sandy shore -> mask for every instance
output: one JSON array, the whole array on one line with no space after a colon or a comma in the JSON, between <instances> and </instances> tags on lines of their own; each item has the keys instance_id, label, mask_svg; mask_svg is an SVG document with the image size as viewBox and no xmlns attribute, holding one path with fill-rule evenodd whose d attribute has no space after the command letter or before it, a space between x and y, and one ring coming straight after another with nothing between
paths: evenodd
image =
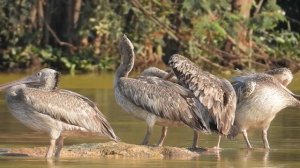
<instances>
[{"instance_id":1,"label":"sandy shore","mask_svg":"<svg viewBox=\"0 0 300 168\"><path fill-rule=\"evenodd\" d=\"M106 143L94 143L65 146L64 147L61 153L61 158L76 158L80 157L89 158L104 158L102 157L111 158L147 158L162 159L173 158L190 159L198 156L207 150L200 148L196 150L192 150L187 148L171 147L163 146L165 147L159 147L139 145L123 143L108 142ZM47 147L34 147L32 148L20 148L0 149L0 155L7 156L15 156L40 157L44 157L45 153L46 153Z\"/></svg>"}]
</instances>

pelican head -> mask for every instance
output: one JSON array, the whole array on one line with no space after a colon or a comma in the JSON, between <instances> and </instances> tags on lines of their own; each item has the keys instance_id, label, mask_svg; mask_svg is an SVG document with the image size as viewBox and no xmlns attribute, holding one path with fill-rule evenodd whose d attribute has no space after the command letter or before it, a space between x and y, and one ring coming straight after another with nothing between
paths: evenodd
<instances>
[{"instance_id":1,"label":"pelican head","mask_svg":"<svg viewBox=\"0 0 300 168\"><path fill-rule=\"evenodd\" d=\"M126 35L123 35L119 43L118 47L121 57L121 61L119 66L116 72L116 79L119 79L121 77L127 77L130 71L133 69L135 56L134 49L134 47L130 40L128 39ZM119 80L115 80L117 81Z\"/></svg>"},{"instance_id":2,"label":"pelican head","mask_svg":"<svg viewBox=\"0 0 300 168\"><path fill-rule=\"evenodd\" d=\"M30 76L23 78L24 79L14 81L6 84L0 85L0 90L4 90L13 86L24 84L28 87L37 88L41 89L52 90L56 88L58 84L59 79L59 75L60 73L52 69L46 68L45 68Z\"/></svg>"},{"instance_id":3,"label":"pelican head","mask_svg":"<svg viewBox=\"0 0 300 168\"><path fill-rule=\"evenodd\" d=\"M286 86L292 81L293 77L293 75L291 71L287 68L275 68L277 69L273 69L265 72L270 75L271 75L277 79L282 85Z\"/></svg>"}]
</instances>

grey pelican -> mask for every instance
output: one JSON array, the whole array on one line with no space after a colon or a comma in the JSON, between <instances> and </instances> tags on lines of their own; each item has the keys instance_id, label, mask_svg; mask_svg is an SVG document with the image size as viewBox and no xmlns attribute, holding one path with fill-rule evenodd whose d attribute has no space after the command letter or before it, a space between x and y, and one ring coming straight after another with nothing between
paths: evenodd
<instances>
[{"instance_id":1,"label":"grey pelican","mask_svg":"<svg viewBox=\"0 0 300 168\"><path fill-rule=\"evenodd\" d=\"M221 111L225 114L214 114L215 109L207 110L206 106L189 90L177 84L157 77L149 76L142 76L136 79L128 77L134 65L134 56L133 46L129 39L124 35L119 44L119 49L121 56L121 63L116 72L114 84L116 102L127 112L142 120L146 121L147 125L147 131L144 139L142 143L144 145L148 144L152 129L155 124L163 126L175 126L184 124L197 131L209 132L213 131L217 131L223 134L227 134L233 122L234 117L235 103L231 107L229 111ZM203 96L207 102L215 102L215 100L211 100L211 97ZM215 80L215 76L208 75L206 79L211 80ZM235 93L228 95L231 99L235 99ZM217 87L212 89L212 91L221 88ZM214 108L223 107L222 105L218 106L214 106ZM202 82L207 84L207 80ZM205 87L203 91L208 91ZM229 109L227 105L225 109ZM221 122L218 120L223 119Z\"/></svg>"},{"instance_id":2,"label":"grey pelican","mask_svg":"<svg viewBox=\"0 0 300 168\"><path fill-rule=\"evenodd\" d=\"M61 149L62 149L64 137L70 135L98 135L107 137L115 141L119 140L108 122L93 102L87 98L74 92L57 88L59 77L59 73L54 70L46 68L30 76L23 79L6 84L0 86L0 90L5 89L6 94L5 95L8 107L13 116L26 126L34 130L48 133L51 139L50 144L46 156L47 160L52 157L56 144L57 148L55 153L55 157L59 158Z\"/></svg>"},{"instance_id":3,"label":"grey pelican","mask_svg":"<svg viewBox=\"0 0 300 168\"><path fill-rule=\"evenodd\" d=\"M292 81L293 77L292 73L289 69L285 68L277 68L265 72L263 73L271 75L274 78L285 87ZM143 73L142 71L142 75L156 76L162 78L167 78L167 76L171 75L164 71L154 67L149 67L151 68L147 68ZM242 95L246 95L249 94L247 90L239 89L239 87L234 87L236 92L236 94L241 95L237 98L239 98L239 102L244 96ZM251 76L256 79L255 75L256 77L255 73L247 72L241 72L243 75L248 76L250 75ZM219 136L219 139L216 149L219 149L220 144L221 136ZM246 134L245 139L248 145L249 144L250 144ZM176 81L177 79L173 77L172 80L172 81L176 83L179 81ZM198 134L196 130L194 133L195 138L197 135L198 137ZM256 126L257 124L255 121L251 127ZM235 82L237 81L233 82L233 86L236 86L237 82ZM253 83L251 84L252 81L247 84L249 84L250 83L250 86L254 85ZM266 86L264 87L268 87L268 82L265 83ZM268 144L267 140L265 137L266 140L265 144ZM244 105L242 104L238 104L238 106ZM236 129L236 125L232 127ZM237 109L240 109L240 107L237 107ZM236 115L239 115L238 111ZM228 135L231 137L234 135ZM236 121L238 118L237 116ZM248 112L251 113L251 111ZM237 132L234 133L237 134ZM266 137L267 135L264 136Z\"/></svg>"},{"instance_id":4,"label":"grey pelican","mask_svg":"<svg viewBox=\"0 0 300 168\"><path fill-rule=\"evenodd\" d=\"M242 133L248 148L252 148L252 145L251 145L247 135L247 130L251 128L262 129L262 133L263 143L266 150L270 148L267 136L267 132L272 121L275 117L278 112L287 107L296 107L300 108L299 96L294 94L285 87L291 82L293 76L291 71L285 68L279 68L277 69L271 70L264 73L255 73L234 78L232 85L234 86L236 93L238 97L238 101L236 111L234 124L230 132L229 137L235 137L238 133Z\"/></svg>"},{"instance_id":5,"label":"grey pelican","mask_svg":"<svg viewBox=\"0 0 300 168\"><path fill-rule=\"evenodd\" d=\"M150 68L146 68L140 75L141 76L152 76L167 80L168 80L174 83L178 83L178 81L176 77L175 77L171 71L169 72L165 71L155 67L148 67ZM158 146L162 146L167 134L168 127L167 126L163 126L162 129L162 131L160 139L157 144ZM198 143L199 135L198 131L195 131L194 129L194 136L192 148L196 148L198 147Z\"/></svg>"},{"instance_id":6,"label":"grey pelican","mask_svg":"<svg viewBox=\"0 0 300 168\"><path fill-rule=\"evenodd\" d=\"M287 68L275 68L277 69L273 69L265 72L265 73L270 75L272 76L280 82L283 86L287 87L291 82L293 78L293 75L291 71Z\"/></svg>"},{"instance_id":7,"label":"grey pelican","mask_svg":"<svg viewBox=\"0 0 300 168\"><path fill-rule=\"evenodd\" d=\"M211 127L217 127L213 130L221 135L228 135L230 131L232 125L234 121L237 99L236 94L234 89L228 80L224 79L220 79L209 73L202 70L195 64L185 57L177 54L175 54L170 57L169 62L169 66L174 70L167 76L171 76L170 74L175 74L180 84L186 88L192 91L194 95L204 106L208 112L207 115L213 116L217 124L211 124ZM194 131L194 136L198 136L198 132ZM220 147L218 142L217 149Z\"/></svg>"},{"instance_id":8,"label":"grey pelican","mask_svg":"<svg viewBox=\"0 0 300 168\"><path fill-rule=\"evenodd\" d=\"M289 83L290 84L293 78L293 75L291 71L287 68L283 68L285 67L281 68L277 68L266 71L264 73L268 74L272 76L276 79L283 85L286 87ZM240 74L240 76L244 76L256 74L253 72L246 72L238 70L237 70Z\"/></svg>"}]
</instances>

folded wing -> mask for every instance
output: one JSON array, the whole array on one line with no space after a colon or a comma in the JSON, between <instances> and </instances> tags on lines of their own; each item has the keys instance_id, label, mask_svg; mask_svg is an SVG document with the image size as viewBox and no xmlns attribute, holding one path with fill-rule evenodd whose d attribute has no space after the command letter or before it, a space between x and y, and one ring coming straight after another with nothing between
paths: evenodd
<instances>
[{"instance_id":1,"label":"folded wing","mask_svg":"<svg viewBox=\"0 0 300 168\"><path fill-rule=\"evenodd\" d=\"M49 116L56 120L69 124L84 128L91 132L96 133L103 136L106 136L118 142L119 138L115 134L111 126L97 107L92 101L85 97L81 95L71 91L66 90L62 90L46 91L32 88L28 88L23 90L25 103L35 111Z\"/></svg>"},{"instance_id":2,"label":"folded wing","mask_svg":"<svg viewBox=\"0 0 300 168\"><path fill-rule=\"evenodd\" d=\"M217 131L222 134L227 135L233 123L235 114L236 104L236 95L234 89L230 83L230 82L224 79L220 79L209 73L202 70L195 64L188 59L180 55L176 54L170 58L169 65L173 70L173 71L182 85L183 86L193 92L193 93L203 105L207 110L207 116L211 117L211 121L209 124L211 129Z\"/></svg>"},{"instance_id":3,"label":"folded wing","mask_svg":"<svg viewBox=\"0 0 300 168\"><path fill-rule=\"evenodd\" d=\"M131 102L137 106L161 118L174 121L180 121L184 123L190 127L200 131L210 132L202 116L205 109L200 104L191 93L190 91L179 85L156 77L143 77L143 76L137 79L127 78L121 78L119 85L120 89L119 89L126 98Z\"/></svg>"}]
</instances>

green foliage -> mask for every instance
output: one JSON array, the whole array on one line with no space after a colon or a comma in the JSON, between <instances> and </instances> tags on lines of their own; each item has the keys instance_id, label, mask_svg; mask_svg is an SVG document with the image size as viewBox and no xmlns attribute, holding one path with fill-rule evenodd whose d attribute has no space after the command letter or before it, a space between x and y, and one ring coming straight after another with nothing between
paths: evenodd
<instances>
[{"instance_id":1,"label":"green foliage","mask_svg":"<svg viewBox=\"0 0 300 168\"><path fill-rule=\"evenodd\" d=\"M280 58L291 59L289 58L298 59L300 56L300 47L299 43L300 39L299 33L293 32L290 29L284 30L277 29L279 24L289 24L284 11L273 1L268 1L263 5L261 10L254 16L247 18L243 17L237 13L232 13L230 5L231 1L212 0L211 1L202 0L198 1L184 1L182 11L185 11L181 16L182 21L187 15L192 23L189 30L194 37L189 39L186 43L188 45L188 49L185 54L194 58L198 56L207 57L213 62L222 62L227 59L229 54L231 59L238 59L240 64L245 64L242 66L247 66L247 63L240 62L241 60L248 57L249 53L250 40L252 41L253 60L255 61L256 57L264 57L274 59ZM225 48L229 38L238 43L234 45L235 48L228 53ZM248 33L244 41L239 42L241 35L239 33L242 27L247 32L252 32L251 37ZM234 51L241 49L236 45L240 43L245 47L246 51ZM252 7L252 12L253 14L256 8ZM199 50L198 46L202 46Z\"/></svg>"},{"instance_id":2,"label":"green foliage","mask_svg":"<svg viewBox=\"0 0 300 168\"><path fill-rule=\"evenodd\" d=\"M299 34L294 33L289 31L278 31L267 34L268 33L263 34L259 37L256 37L256 41L262 45L267 45L267 51L269 55L274 57L277 58L286 58L284 57L291 58L296 57L296 58L300 56L300 51L297 47L296 49L295 46L299 46L299 40L300 38Z\"/></svg>"},{"instance_id":3,"label":"green foliage","mask_svg":"<svg viewBox=\"0 0 300 168\"><path fill-rule=\"evenodd\" d=\"M38 1L34 0L11 1L5 0L0 2L0 70L12 70L25 69L35 65L35 60L39 60L41 66L48 66L72 73L76 71L85 72L107 70L114 70L120 60L117 47L118 41L123 33L127 34L134 43L137 56L137 65L141 67L146 66L150 63L157 63L165 52L168 40L172 39L180 43L177 51L196 60L201 56L215 63L220 63L237 59L242 66L249 65L241 60L248 60L250 51L254 52L252 59L255 61L257 55L264 54L273 59L282 58L289 58L298 59L300 55L299 34L288 29L279 29L278 24L289 24L284 12L274 1L266 1L259 12L254 16L253 14L258 4L253 4L251 17L245 18L237 12L232 12L231 5L232 0L192 0L170 1L146 0L132 1L102 0L82 1L79 20L74 27L72 43L77 48L73 50L58 44L49 32L50 39L47 43L43 43L47 30L41 21L32 22L32 11ZM48 14L59 13L61 9L54 7L52 11L45 11L44 15ZM234 45L231 50L227 51L226 47L229 38ZM240 33L242 29L248 34L242 40ZM62 0L52 0L56 2L65 2ZM254 44L249 50L250 42ZM54 22L61 18L57 18L51 22ZM231 56L224 57L224 53ZM48 1L44 1L47 6ZM229 64L224 66L233 66ZM243 51L243 47L247 49Z\"/></svg>"}]
</instances>

